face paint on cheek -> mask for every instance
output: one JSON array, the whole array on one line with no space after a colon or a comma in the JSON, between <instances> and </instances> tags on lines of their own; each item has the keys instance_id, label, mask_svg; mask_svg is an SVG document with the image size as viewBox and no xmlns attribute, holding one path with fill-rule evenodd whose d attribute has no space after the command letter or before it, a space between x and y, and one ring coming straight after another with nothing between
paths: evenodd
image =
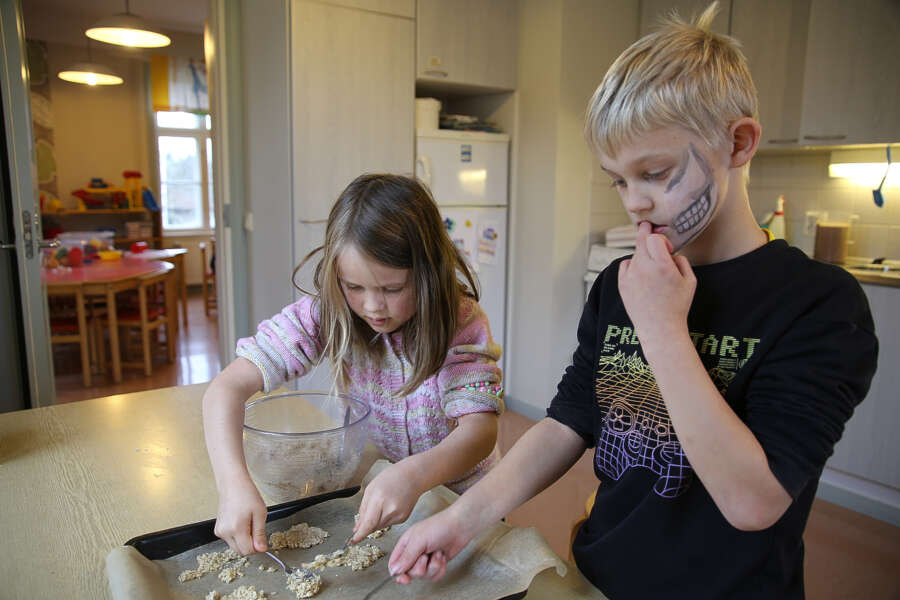
<instances>
[{"instance_id":1,"label":"face paint on cheek","mask_svg":"<svg viewBox=\"0 0 900 600\"><path fill-rule=\"evenodd\" d=\"M672 209L678 211L670 223L669 238L676 251L688 244L704 230L715 210L718 199L717 188L712 171L704 158L691 143L688 151L692 159L684 170L680 167L666 191Z\"/></svg>"}]
</instances>

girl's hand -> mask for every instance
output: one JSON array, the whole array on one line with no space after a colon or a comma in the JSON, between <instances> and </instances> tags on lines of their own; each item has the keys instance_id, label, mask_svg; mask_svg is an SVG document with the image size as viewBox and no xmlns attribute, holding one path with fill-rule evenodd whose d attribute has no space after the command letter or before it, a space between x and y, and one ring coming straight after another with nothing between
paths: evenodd
<instances>
[{"instance_id":1,"label":"girl's hand","mask_svg":"<svg viewBox=\"0 0 900 600\"><path fill-rule=\"evenodd\" d=\"M425 520L413 525L399 539L392 552L389 561L389 571L397 583L408 584L415 578L426 578L432 582L437 581L445 575L447 562L454 558L471 540L473 536L466 532L463 522L458 519L451 507Z\"/></svg>"},{"instance_id":2,"label":"girl's hand","mask_svg":"<svg viewBox=\"0 0 900 600\"><path fill-rule=\"evenodd\" d=\"M673 248L671 242L663 235L651 233L651 225L647 222L641 222L638 227L636 246L633 257L620 263L618 278L619 289L626 310L634 325L639 339L645 350L658 347L678 334L686 331L688 314L696 287L696 279L688 260L683 256L671 254Z\"/></svg>"},{"instance_id":3,"label":"girl's hand","mask_svg":"<svg viewBox=\"0 0 900 600\"><path fill-rule=\"evenodd\" d=\"M267 545L265 527L267 510L265 504L253 483L249 479L245 481L238 480L225 491L221 490L217 517L213 533L226 542L230 548L242 555L266 551Z\"/></svg>"},{"instance_id":4,"label":"girl's hand","mask_svg":"<svg viewBox=\"0 0 900 600\"><path fill-rule=\"evenodd\" d=\"M359 511L359 519L354 528L352 543L357 543L374 531L406 520L424 490L420 488L414 469L408 468L412 461L404 460L385 469L372 480L366 487Z\"/></svg>"}]
</instances>

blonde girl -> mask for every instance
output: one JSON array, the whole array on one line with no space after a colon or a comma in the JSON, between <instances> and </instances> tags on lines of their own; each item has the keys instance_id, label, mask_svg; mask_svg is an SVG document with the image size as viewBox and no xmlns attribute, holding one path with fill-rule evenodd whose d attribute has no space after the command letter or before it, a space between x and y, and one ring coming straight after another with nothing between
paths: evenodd
<instances>
[{"instance_id":1,"label":"blonde girl","mask_svg":"<svg viewBox=\"0 0 900 600\"><path fill-rule=\"evenodd\" d=\"M393 464L370 483L362 500L354 542L376 529L406 520L421 493L441 483L460 493L472 485L500 459L496 448L497 418L503 409L500 371L496 363L501 348L492 341L487 318L478 304L475 278L445 231L438 209L428 191L415 179L395 175L371 174L358 177L343 191L330 212L323 245L306 257L297 270L321 252L315 271L314 290L259 325L255 336L238 340L237 357L211 383L203 398L204 434L220 497L215 533L242 555L266 549L265 504L247 472L241 441L244 403L254 392L273 390L288 380L301 377L322 361L331 362L336 389L366 401L371 409L369 438Z\"/></svg>"}]
</instances>

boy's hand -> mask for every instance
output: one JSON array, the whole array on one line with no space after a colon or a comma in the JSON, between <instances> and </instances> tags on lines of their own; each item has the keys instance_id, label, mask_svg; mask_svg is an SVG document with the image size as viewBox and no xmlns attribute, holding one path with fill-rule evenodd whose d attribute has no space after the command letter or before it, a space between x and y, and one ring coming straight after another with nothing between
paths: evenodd
<instances>
[{"instance_id":1,"label":"boy's hand","mask_svg":"<svg viewBox=\"0 0 900 600\"><path fill-rule=\"evenodd\" d=\"M664 235L651 233L651 224L643 220L639 224L634 256L620 263L618 278L619 288L626 310L634 325L639 339L645 349L654 347L658 344L663 344L673 336L686 331L687 317L696 287L696 278L686 257L671 254L673 248L671 243Z\"/></svg>"},{"instance_id":2,"label":"boy's hand","mask_svg":"<svg viewBox=\"0 0 900 600\"><path fill-rule=\"evenodd\" d=\"M380 472L366 487L359 511L359 519L354 528L352 543L357 543L374 531L406 520L424 490L420 489L415 474L407 467L408 461L401 461Z\"/></svg>"},{"instance_id":3,"label":"boy's hand","mask_svg":"<svg viewBox=\"0 0 900 600\"><path fill-rule=\"evenodd\" d=\"M442 578L446 572L446 563L460 553L472 538L462 527L463 523L458 521L451 507L410 527L400 538L394 548L389 559L389 572L394 576L397 583L408 584L415 578L426 578L433 582Z\"/></svg>"},{"instance_id":4,"label":"boy's hand","mask_svg":"<svg viewBox=\"0 0 900 600\"><path fill-rule=\"evenodd\" d=\"M266 551L267 541L265 528L267 509L257 489L251 480L232 483L226 493L221 491L217 517L213 533L226 542L231 549L243 555Z\"/></svg>"}]
</instances>

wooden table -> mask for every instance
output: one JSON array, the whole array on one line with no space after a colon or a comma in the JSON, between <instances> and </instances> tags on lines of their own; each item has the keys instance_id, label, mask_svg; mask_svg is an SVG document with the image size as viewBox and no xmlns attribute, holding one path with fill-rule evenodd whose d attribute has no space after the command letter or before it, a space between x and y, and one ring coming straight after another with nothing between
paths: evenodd
<instances>
[{"instance_id":1,"label":"wooden table","mask_svg":"<svg viewBox=\"0 0 900 600\"><path fill-rule=\"evenodd\" d=\"M48 598L109 599L103 561L110 550L135 536L215 517L217 494L202 435L201 398L207 383L121 395L37 409L0 414L0 529L3 539L0 549L0 597L13 599ZM606 597L590 586L572 565L566 577L561 579L551 570L537 575L528 594L528 600L568 598L602 600Z\"/></svg>"},{"instance_id":2,"label":"wooden table","mask_svg":"<svg viewBox=\"0 0 900 600\"><path fill-rule=\"evenodd\" d=\"M139 253L124 252L124 257L128 259L142 260L161 261L169 262L175 266L176 270L177 284L179 288L180 299L182 310L182 319L184 327L187 328L188 324L187 288L184 264L184 259L188 249L182 248L168 248L166 249L149 249Z\"/></svg>"},{"instance_id":3,"label":"wooden table","mask_svg":"<svg viewBox=\"0 0 900 600\"><path fill-rule=\"evenodd\" d=\"M101 297L105 298L110 332L110 347L114 381L119 384L122 379L115 297L116 293L137 287L137 283L141 277L152 276L173 268L169 263L150 260L134 260L125 258L114 261L102 261L71 268L41 269L41 277L49 292L55 291L68 290L75 286L81 286L82 298Z\"/></svg>"}]
</instances>

